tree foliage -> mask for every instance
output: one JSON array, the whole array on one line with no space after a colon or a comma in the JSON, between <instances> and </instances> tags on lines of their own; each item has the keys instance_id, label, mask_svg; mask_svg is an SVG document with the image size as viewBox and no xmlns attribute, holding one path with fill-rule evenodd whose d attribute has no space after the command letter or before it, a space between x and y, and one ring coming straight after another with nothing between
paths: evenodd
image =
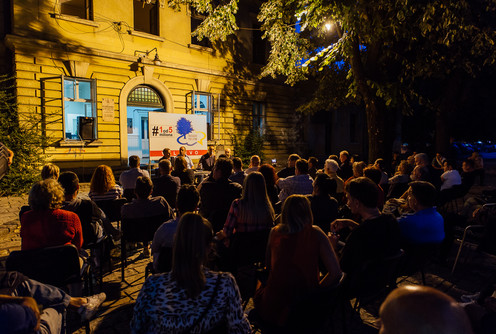
<instances>
[{"instance_id":1,"label":"tree foliage","mask_svg":"<svg viewBox=\"0 0 496 334\"><path fill-rule=\"evenodd\" d=\"M389 111L397 109L410 113L418 104L444 117L442 124L450 125L446 117L457 105L449 102L456 94L457 85L452 83L475 77L487 68L494 66L496 59L496 0L376 0L372 1L326 0L262 0L258 16L264 36L271 43L271 50L267 65L263 69L262 76L285 76L287 83L292 84L311 78L323 84L347 85L345 97L340 89L328 91L327 101L321 89L317 89L312 100L300 109L311 111L324 106L335 107L346 101L364 105L366 111L369 139L369 158L372 159L385 154L386 141L384 123ZM231 34L238 28L236 23L237 1L181 0L169 0L169 5L190 4L199 11L210 14L194 33L200 37L224 40L226 35ZM427 82L437 89L433 91L424 89Z\"/></svg>"}]
</instances>

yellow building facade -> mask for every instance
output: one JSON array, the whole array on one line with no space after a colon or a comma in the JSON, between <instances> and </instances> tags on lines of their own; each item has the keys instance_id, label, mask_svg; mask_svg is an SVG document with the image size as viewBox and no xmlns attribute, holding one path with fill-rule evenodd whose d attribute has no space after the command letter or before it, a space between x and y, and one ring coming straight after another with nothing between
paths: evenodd
<instances>
[{"instance_id":1,"label":"yellow building facade","mask_svg":"<svg viewBox=\"0 0 496 334\"><path fill-rule=\"evenodd\" d=\"M7 0L0 13L4 20L0 56L4 74L9 70L15 75L17 100L21 121L36 120L41 134L46 135L48 144L45 151L51 161L63 168L80 169L92 169L101 163L116 167L126 167L128 155L137 154L147 161L148 112L153 111L184 114L191 113L208 115L208 143L216 146L221 153L224 147L232 147L232 136L240 137L252 127L266 134L265 158L285 162L288 152L288 143L295 140L294 130L298 117L295 113L297 95L292 88L276 82L256 79L262 65L256 63L266 55L267 50L256 27L256 14L251 12L249 6L240 8L240 13L244 13L238 22L241 29L238 35L212 47L206 40L198 41L190 35L202 18L184 6L179 12L168 8L166 0Z\"/></svg>"}]
</instances>

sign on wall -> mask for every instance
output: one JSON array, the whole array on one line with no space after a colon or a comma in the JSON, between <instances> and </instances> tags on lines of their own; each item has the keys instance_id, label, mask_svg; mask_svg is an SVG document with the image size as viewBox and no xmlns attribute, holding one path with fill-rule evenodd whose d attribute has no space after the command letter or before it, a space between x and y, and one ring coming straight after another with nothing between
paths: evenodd
<instances>
[{"instance_id":1,"label":"sign on wall","mask_svg":"<svg viewBox=\"0 0 496 334\"><path fill-rule=\"evenodd\" d=\"M109 98L103 98L102 101L102 121L105 122L109 122L113 123L114 121L114 111L115 109L114 104L114 100Z\"/></svg>"},{"instance_id":2,"label":"sign on wall","mask_svg":"<svg viewBox=\"0 0 496 334\"><path fill-rule=\"evenodd\" d=\"M179 152L180 146L185 146L186 150L186 154L192 158L199 158L207 152L207 120L205 115L183 114L179 114L160 112L149 112L149 134L150 156L150 160L157 160L163 155L162 150L168 147L171 151L171 156L176 156Z\"/></svg>"}]
</instances>

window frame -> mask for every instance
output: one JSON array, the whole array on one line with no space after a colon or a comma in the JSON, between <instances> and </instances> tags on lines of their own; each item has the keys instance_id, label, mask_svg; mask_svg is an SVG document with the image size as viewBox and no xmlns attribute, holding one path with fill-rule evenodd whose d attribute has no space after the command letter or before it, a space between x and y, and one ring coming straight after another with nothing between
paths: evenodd
<instances>
[{"instance_id":1,"label":"window frame","mask_svg":"<svg viewBox=\"0 0 496 334\"><path fill-rule=\"evenodd\" d=\"M190 19L190 30L191 28L190 35L191 39L190 40L190 46L192 45L197 48L204 48L208 50L212 50L212 45L211 41L207 37L203 37L203 38L200 42L195 35L194 37L192 34L202 22L206 19L206 15L197 12L195 8L191 6L189 7ZM193 27L193 22L195 21L199 22L198 23L194 29Z\"/></svg>"},{"instance_id":2,"label":"window frame","mask_svg":"<svg viewBox=\"0 0 496 334\"><path fill-rule=\"evenodd\" d=\"M186 94L187 104L188 105L187 112L189 111L193 114L200 115L206 115L207 119L207 141L215 140L214 137L215 133L214 129L215 125L215 112L218 111L220 95L202 91L197 91L193 90ZM198 96L208 96L208 104L207 108L202 108L195 106L195 98ZM200 100L199 98L196 104L199 104ZM220 123L216 125L220 127Z\"/></svg>"},{"instance_id":3,"label":"window frame","mask_svg":"<svg viewBox=\"0 0 496 334\"><path fill-rule=\"evenodd\" d=\"M147 34L153 36L160 36L160 5L159 0L150 0L150 3L145 3L148 1L142 0L133 0L133 31L135 31L139 33ZM155 6L156 13L155 17L156 23L153 28L152 26L152 22L151 22L148 17L150 31L145 31L138 29L136 29L136 13L135 6L137 2L143 3L147 5ZM156 30L156 32L153 31ZM155 9L150 9L153 10Z\"/></svg>"},{"instance_id":4,"label":"window frame","mask_svg":"<svg viewBox=\"0 0 496 334\"><path fill-rule=\"evenodd\" d=\"M93 0L83 0L85 3L84 13L84 17L80 16L81 15L76 15L65 13L63 13L63 8L64 4L60 1L60 7L59 9L60 15L65 16L77 18L83 20L94 21L94 11Z\"/></svg>"},{"instance_id":5,"label":"window frame","mask_svg":"<svg viewBox=\"0 0 496 334\"><path fill-rule=\"evenodd\" d=\"M62 117L62 122L63 140L67 142L80 142L85 140L79 138L75 139L66 137L66 102L72 102L91 103L91 116L94 120L94 131L93 136L96 141L98 138L97 106L96 95L96 79L91 79L76 77L70 77L63 75L61 77ZM66 97L65 92L65 81L84 82L90 82L90 99L80 99L78 95L79 93L77 89L74 89L74 98ZM79 129L77 129L77 133L79 136Z\"/></svg>"}]
</instances>

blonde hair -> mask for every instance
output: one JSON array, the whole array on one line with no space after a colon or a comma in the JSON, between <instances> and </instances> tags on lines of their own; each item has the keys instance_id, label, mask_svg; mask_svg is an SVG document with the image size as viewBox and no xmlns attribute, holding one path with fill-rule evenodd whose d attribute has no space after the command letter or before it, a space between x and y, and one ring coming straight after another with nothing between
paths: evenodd
<instances>
[{"instance_id":1,"label":"blonde hair","mask_svg":"<svg viewBox=\"0 0 496 334\"><path fill-rule=\"evenodd\" d=\"M51 163L47 163L49 164L44 165L41 172L41 176L43 180L50 179L58 180L60 172L60 168L56 165Z\"/></svg>"},{"instance_id":2,"label":"blonde hair","mask_svg":"<svg viewBox=\"0 0 496 334\"><path fill-rule=\"evenodd\" d=\"M264 176L259 172L252 172L246 176L244 180L242 196L239 202L239 216L241 221L255 225L262 225L268 221L273 222L275 214L266 190L266 185Z\"/></svg>"},{"instance_id":3,"label":"blonde hair","mask_svg":"<svg viewBox=\"0 0 496 334\"><path fill-rule=\"evenodd\" d=\"M35 211L40 211L52 209L57 209L61 207L64 200L64 191L61 185L54 179L48 178L48 179L41 181L36 182L32 187L29 193L28 202L31 209Z\"/></svg>"},{"instance_id":4,"label":"blonde hair","mask_svg":"<svg viewBox=\"0 0 496 334\"><path fill-rule=\"evenodd\" d=\"M282 232L290 234L299 232L308 224L313 224L313 217L309 201L307 197L302 195L290 195L285 201L282 208L281 219L279 226Z\"/></svg>"},{"instance_id":5,"label":"blonde hair","mask_svg":"<svg viewBox=\"0 0 496 334\"><path fill-rule=\"evenodd\" d=\"M112 169L106 165L99 165L95 170L92 176L90 183L90 191L99 194L104 194L110 190L110 189L114 188L116 184Z\"/></svg>"}]
</instances>

